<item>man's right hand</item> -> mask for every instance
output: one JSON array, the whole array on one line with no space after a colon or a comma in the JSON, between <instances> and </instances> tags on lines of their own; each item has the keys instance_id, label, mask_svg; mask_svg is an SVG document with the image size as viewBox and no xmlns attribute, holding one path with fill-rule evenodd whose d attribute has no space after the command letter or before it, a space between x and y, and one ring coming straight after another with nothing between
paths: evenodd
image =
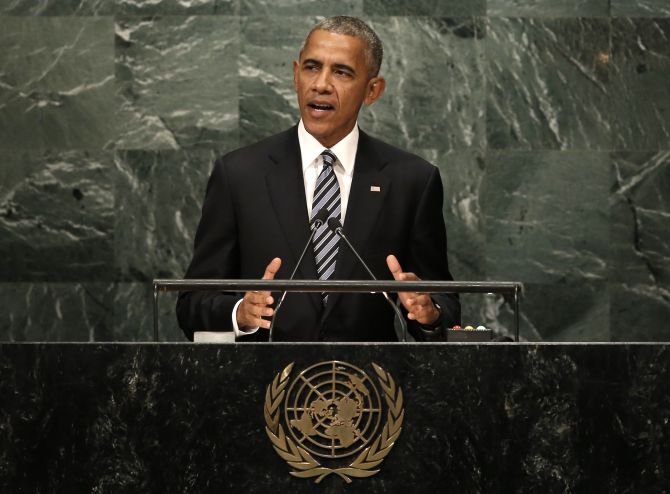
<instances>
[{"instance_id":1,"label":"man's right hand","mask_svg":"<svg viewBox=\"0 0 670 494\"><path fill-rule=\"evenodd\" d=\"M270 328L270 321L261 317L270 317L274 314L274 310L269 307L274 301L269 291L253 291L251 292L246 292L242 301L238 307L236 317L239 329L243 331L258 327L268 329ZM262 279L273 280L282 263L281 258L274 258L268 265Z\"/></svg>"}]
</instances>

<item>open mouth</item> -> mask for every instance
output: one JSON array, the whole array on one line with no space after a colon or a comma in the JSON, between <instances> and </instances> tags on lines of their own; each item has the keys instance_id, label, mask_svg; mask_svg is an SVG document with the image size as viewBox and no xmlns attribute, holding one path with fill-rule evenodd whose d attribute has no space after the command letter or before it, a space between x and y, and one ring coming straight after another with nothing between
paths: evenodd
<instances>
[{"instance_id":1,"label":"open mouth","mask_svg":"<svg viewBox=\"0 0 670 494\"><path fill-rule=\"evenodd\" d=\"M329 111L334 109L333 105L322 103L309 103L308 106L313 109L319 111Z\"/></svg>"}]
</instances>

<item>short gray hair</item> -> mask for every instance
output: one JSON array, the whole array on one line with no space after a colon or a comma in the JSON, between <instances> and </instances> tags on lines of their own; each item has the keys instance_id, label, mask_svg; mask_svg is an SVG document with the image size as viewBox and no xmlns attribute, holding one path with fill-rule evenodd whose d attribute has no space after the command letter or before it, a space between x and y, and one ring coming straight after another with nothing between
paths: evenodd
<instances>
[{"instance_id":1,"label":"short gray hair","mask_svg":"<svg viewBox=\"0 0 670 494\"><path fill-rule=\"evenodd\" d=\"M337 34L350 36L362 40L364 44L365 56L368 67L368 73L369 77L374 77L378 75L381 67L383 55L383 48L381 40L373 29L367 24L359 18L348 16L335 16L326 18L319 22L311 29L306 38L300 51L302 53L306 45L309 38L314 31L321 30Z\"/></svg>"}]
</instances>

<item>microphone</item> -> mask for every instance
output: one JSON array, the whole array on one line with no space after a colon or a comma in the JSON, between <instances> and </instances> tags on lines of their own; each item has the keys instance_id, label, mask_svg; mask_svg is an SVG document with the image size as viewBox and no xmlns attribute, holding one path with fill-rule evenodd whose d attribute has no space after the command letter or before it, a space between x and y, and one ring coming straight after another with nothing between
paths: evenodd
<instances>
[{"instance_id":1,"label":"microphone","mask_svg":"<svg viewBox=\"0 0 670 494\"><path fill-rule=\"evenodd\" d=\"M328 227L340 237L343 239L349 248L354 254L358 260L368 273L372 279L376 281L377 279L373 273L343 232L343 227L340 221L337 217L332 217L328 219ZM407 333L408 331L407 324L396 304L391 300L387 292L382 291L383 296L392 308L401 325L402 333L402 341L407 343Z\"/></svg>"},{"instance_id":2,"label":"microphone","mask_svg":"<svg viewBox=\"0 0 670 494\"><path fill-rule=\"evenodd\" d=\"M331 214L329 210L324 207L317 212L315 216L311 221L310 225L311 233L297 262L288 280L289 281L293 280L302 261L318 229L325 224L327 219ZM269 342L273 342L273 332L277 314L288 292L284 291L281 296L275 308L269 331Z\"/></svg>"}]
</instances>

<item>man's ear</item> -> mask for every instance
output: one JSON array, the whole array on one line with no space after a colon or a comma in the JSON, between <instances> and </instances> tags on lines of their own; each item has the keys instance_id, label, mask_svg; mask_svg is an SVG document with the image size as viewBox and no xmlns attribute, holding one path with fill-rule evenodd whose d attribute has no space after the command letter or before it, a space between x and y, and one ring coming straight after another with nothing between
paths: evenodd
<instances>
[{"instance_id":1,"label":"man's ear","mask_svg":"<svg viewBox=\"0 0 670 494\"><path fill-rule=\"evenodd\" d=\"M385 80L382 76L373 77L369 82L368 80L367 93L364 101L366 105L370 105L380 98L384 91L385 87Z\"/></svg>"},{"instance_id":2,"label":"man's ear","mask_svg":"<svg viewBox=\"0 0 670 494\"><path fill-rule=\"evenodd\" d=\"M299 62L297 61L293 61L293 77L294 89L297 94L298 87L297 82L299 70Z\"/></svg>"}]
</instances>

